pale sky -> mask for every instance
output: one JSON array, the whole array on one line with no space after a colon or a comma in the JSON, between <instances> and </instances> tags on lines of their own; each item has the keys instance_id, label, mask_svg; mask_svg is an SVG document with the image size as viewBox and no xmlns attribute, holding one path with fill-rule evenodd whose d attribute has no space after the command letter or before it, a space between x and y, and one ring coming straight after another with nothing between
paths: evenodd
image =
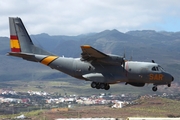
<instances>
[{"instance_id":1,"label":"pale sky","mask_svg":"<svg viewBox=\"0 0 180 120\"><path fill-rule=\"evenodd\" d=\"M0 0L0 36L5 36L9 37L9 26L8 17L20 17L23 21L29 33L30 34L34 34L47 33L50 35L66 35L70 36L95 32L100 32L109 29L109 30L116 29L121 32L125 32L133 30L152 30L161 31L176 32L180 31L180 0Z\"/></svg>"}]
</instances>

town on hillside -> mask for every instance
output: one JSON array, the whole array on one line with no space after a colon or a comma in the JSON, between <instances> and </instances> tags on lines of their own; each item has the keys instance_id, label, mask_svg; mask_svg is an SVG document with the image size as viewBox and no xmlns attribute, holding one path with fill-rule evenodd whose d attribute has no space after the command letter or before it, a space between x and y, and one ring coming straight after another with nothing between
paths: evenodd
<instances>
[{"instance_id":1,"label":"town on hillside","mask_svg":"<svg viewBox=\"0 0 180 120\"><path fill-rule=\"evenodd\" d=\"M36 91L18 92L11 89L1 89L0 92L0 114L17 114L23 112L27 112L35 110L50 109L52 110L56 108L72 108L78 106L86 106L101 105L110 107L115 108L120 108L132 105L139 104L135 101L138 99L144 99L156 97L161 97L173 99L180 100L180 94L175 94L177 95L164 93L162 95L158 95L156 94L152 95L136 96L132 94L126 94L114 95L109 93L109 94L104 93L91 95L90 96L70 95L66 94L62 95L58 93L48 93L44 91Z\"/></svg>"}]
</instances>

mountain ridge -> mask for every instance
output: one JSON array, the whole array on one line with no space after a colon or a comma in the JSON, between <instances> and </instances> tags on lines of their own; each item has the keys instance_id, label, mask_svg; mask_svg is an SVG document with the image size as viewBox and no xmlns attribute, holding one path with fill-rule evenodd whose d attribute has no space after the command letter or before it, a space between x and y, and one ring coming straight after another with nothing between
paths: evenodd
<instances>
[{"instance_id":1,"label":"mountain ridge","mask_svg":"<svg viewBox=\"0 0 180 120\"><path fill-rule=\"evenodd\" d=\"M134 61L149 61L154 60L162 66L169 72L172 73L175 78L175 82L180 83L180 81L178 81L180 69L180 32L167 32L165 31L157 32L153 30L141 30L131 31L124 33L120 32L115 29L111 30L107 30L97 33L85 34L84 36L83 34L75 36L56 35L52 36L45 33L34 35L30 35L35 45L39 46L46 50L56 54L60 56L71 57L80 57L82 50L81 52L80 46L86 44L90 45L95 48L105 53L110 54L116 54L121 56L125 53L128 61L132 55ZM5 80L11 80L18 79L27 80L31 80L33 75L33 79L50 79L53 75L57 77L55 78L66 77L63 73L50 69L45 66L36 63L25 61L19 58L17 58L6 56L6 53L10 51L9 44L9 37L0 37L0 46L1 44L0 53L0 58L2 62L0 62L0 81Z\"/></svg>"}]
</instances>

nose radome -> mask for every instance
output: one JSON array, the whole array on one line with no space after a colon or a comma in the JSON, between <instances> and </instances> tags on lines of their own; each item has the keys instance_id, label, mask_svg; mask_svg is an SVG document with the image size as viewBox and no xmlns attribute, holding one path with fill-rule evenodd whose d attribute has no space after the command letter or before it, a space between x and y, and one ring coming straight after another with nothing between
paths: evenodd
<instances>
[{"instance_id":1,"label":"nose radome","mask_svg":"<svg viewBox=\"0 0 180 120\"><path fill-rule=\"evenodd\" d=\"M172 81L174 81L174 77L172 75Z\"/></svg>"}]
</instances>

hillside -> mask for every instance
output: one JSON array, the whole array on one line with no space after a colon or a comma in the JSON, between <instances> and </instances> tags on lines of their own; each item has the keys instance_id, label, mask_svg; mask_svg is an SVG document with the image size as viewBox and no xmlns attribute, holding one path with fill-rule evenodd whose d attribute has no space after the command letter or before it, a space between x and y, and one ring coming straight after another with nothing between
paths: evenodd
<instances>
[{"instance_id":1,"label":"hillside","mask_svg":"<svg viewBox=\"0 0 180 120\"><path fill-rule=\"evenodd\" d=\"M161 65L164 69L172 74L175 78L175 83L180 83L179 79L180 77L179 73L180 71L180 32L158 32L151 30L134 31L130 31L126 33L122 33L116 30L106 30L101 32L75 36L62 36L64 35L50 36L44 33L36 35L31 35L32 40L36 45L41 47L51 52L61 56L70 57L80 57L81 52L80 45L88 44L96 48L101 51L106 53L110 53L120 55L126 54L126 59L128 59L132 56L134 61L149 61L154 60ZM0 81L28 80L37 80L52 79L56 79L62 77L68 77L62 73L58 72L40 64L23 60L17 58L6 56L6 53L9 52L9 37L0 37L0 60L1 58L0 67L1 65L0 72Z\"/></svg>"},{"instance_id":2,"label":"hillside","mask_svg":"<svg viewBox=\"0 0 180 120\"><path fill-rule=\"evenodd\" d=\"M70 109L67 111L54 111L50 110L26 112L22 113L23 114L29 118L34 119L32 120L46 119L50 120L60 118L122 118L126 119L128 117L167 117L165 118L172 117L170 118L179 117L180 115L179 110L180 112L180 102L175 100L166 99L166 98L153 97L151 98L143 97L133 102L137 103L136 104L122 108L116 109L112 108L109 106L74 106ZM3 118L14 118L14 116L20 116L18 115L11 115L5 116L4 114Z\"/></svg>"}]
</instances>

